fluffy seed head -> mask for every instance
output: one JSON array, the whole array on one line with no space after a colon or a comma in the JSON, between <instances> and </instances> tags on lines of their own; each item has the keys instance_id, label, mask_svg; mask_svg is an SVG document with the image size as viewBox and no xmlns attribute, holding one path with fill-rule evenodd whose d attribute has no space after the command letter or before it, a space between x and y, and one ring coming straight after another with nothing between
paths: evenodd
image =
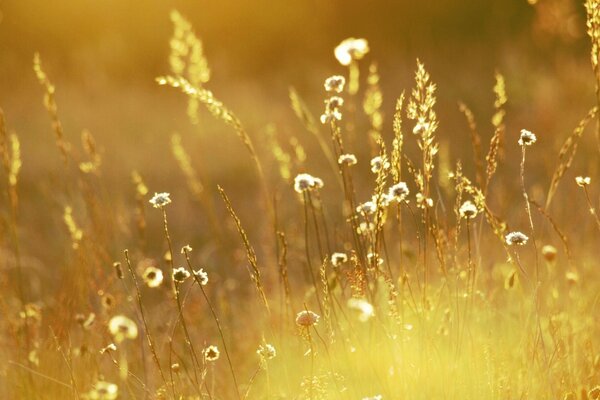
<instances>
[{"instance_id":1,"label":"fluffy seed head","mask_svg":"<svg viewBox=\"0 0 600 400\"><path fill-rule=\"evenodd\" d=\"M382 168L386 170L390 168L390 164L385 157L377 156L372 159L370 163L371 167L371 171L374 173L378 173Z\"/></svg>"},{"instance_id":2,"label":"fluffy seed head","mask_svg":"<svg viewBox=\"0 0 600 400\"><path fill-rule=\"evenodd\" d=\"M520 133L520 137L518 143L519 145L524 146L529 146L533 144L537 141L537 139L536 135L529 131L524 129L522 129Z\"/></svg>"},{"instance_id":3,"label":"fluffy seed head","mask_svg":"<svg viewBox=\"0 0 600 400\"><path fill-rule=\"evenodd\" d=\"M521 246L526 244L529 239L528 236L518 231L508 233L505 237L505 238L507 245L511 246L513 245L517 245Z\"/></svg>"},{"instance_id":4,"label":"fluffy seed head","mask_svg":"<svg viewBox=\"0 0 600 400\"><path fill-rule=\"evenodd\" d=\"M204 356L206 361L213 362L219 359L220 355L220 352L216 345L210 345L203 350Z\"/></svg>"},{"instance_id":5,"label":"fluffy seed head","mask_svg":"<svg viewBox=\"0 0 600 400\"><path fill-rule=\"evenodd\" d=\"M268 360L272 359L277 356L276 355L276 350L274 346L270 344L266 343L264 345L260 345L257 350L257 354L264 360Z\"/></svg>"},{"instance_id":6,"label":"fluffy seed head","mask_svg":"<svg viewBox=\"0 0 600 400\"><path fill-rule=\"evenodd\" d=\"M390 198L396 201L400 202L404 201L409 194L410 192L406 183L404 182L399 182L389 188L388 195Z\"/></svg>"},{"instance_id":7,"label":"fluffy seed head","mask_svg":"<svg viewBox=\"0 0 600 400\"><path fill-rule=\"evenodd\" d=\"M310 175L305 173L301 173L296 176L294 180L294 190L299 193L303 193L304 191L318 189L322 188L324 185L323 181L319 178Z\"/></svg>"},{"instance_id":8,"label":"fluffy seed head","mask_svg":"<svg viewBox=\"0 0 600 400\"><path fill-rule=\"evenodd\" d=\"M85 396L86 399L95 400L114 400L118 398L118 386L112 383L104 381L97 381L89 392Z\"/></svg>"},{"instance_id":9,"label":"fluffy seed head","mask_svg":"<svg viewBox=\"0 0 600 400\"><path fill-rule=\"evenodd\" d=\"M162 208L167 205L171 203L170 194L165 192L161 193L155 193L154 195L149 201L153 206L155 208Z\"/></svg>"},{"instance_id":10,"label":"fluffy seed head","mask_svg":"<svg viewBox=\"0 0 600 400\"><path fill-rule=\"evenodd\" d=\"M355 155L351 154L343 154L339 156L338 160L338 164L342 165L346 165L350 166L358 164L357 163L357 159Z\"/></svg>"},{"instance_id":11,"label":"fluffy seed head","mask_svg":"<svg viewBox=\"0 0 600 400\"><path fill-rule=\"evenodd\" d=\"M340 93L343 91L345 84L345 78L342 76L338 75L334 75L326 79L325 82L324 86L326 91L331 92Z\"/></svg>"},{"instance_id":12,"label":"fluffy seed head","mask_svg":"<svg viewBox=\"0 0 600 400\"><path fill-rule=\"evenodd\" d=\"M590 184L591 183L591 179L592 178L588 177L579 176L575 178L577 185L581 187L584 187Z\"/></svg>"},{"instance_id":13,"label":"fluffy seed head","mask_svg":"<svg viewBox=\"0 0 600 400\"><path fill-rule=\"evenodd\" d=\"M333 266L337 267L348 261L348 257L346 253L338 252L336 252L331 255L331 262Z\"/></svg>"},{"instance_id":14,"label":"fluffy seed head","mask_svg":"<svg viewBox=\"0 0 600 400\"><path fill-rule=\"evenodd\" d=\"M194 275L198 280L201 285L204 286L208 283L209 277L208 279L208 275L202 268L198 270L196 270L194 271Z\"/></svg>"},{"instance_id":15,"label":"fluffy seed head","mask_svg":"<svg viewBox=\"0 0 600 400\"><path fill-rule=\"evenodd\" d=\"M299 312L296 317L296 324L300 326L307 327L307 328L317 324L320 318L320 316L312 311L304 310L300 312Z\"/></svg>"},{"instance_id":16,"label":"fluffy seed head","mask_svg":"<svg viewBox=\"0 0 600 400\"><path fill-rule=\"evenodd\" d=\"M367 40L365 39L348 38L343 41L334 49L334 54L339 63L345 66L350 65L353 60L360 60L369 52L369 48Z\"/></svg>"},{"instance_id":17,"label":"fluffy seed head","mask_svg":"<svg viewBox=\"0 0 600 400\"><path fill-rule=\"evenodd\" d=\"M462 219L463 218L470 219L475 218L478 213L478 210L474 203L468 200L461 205L461 206L459 210L459 213Z\"/></svg>"},{"instance_id":18,"label":"fluffy seed head","mask_svg":"<svg viewBox=\"0 0 600 400\"><path fill-rule=\"evenodd\" d=\"M175 282L180 283L184 282L186 279L190 277L190 273L183 267L180 267L173 270L173 272L172 277Z\"/></svg>"},{"instance_id":19,"label":"fluffy seed head","mask_svg":"<svg viewBox=\"0 0 600 400\"><path fill-rule=\"evenodd\" d=\"M160 286L163 280L163 274L162 270L152 266L148 266L145 270L143 274L143 279L147 286L152 288Z\"/></svg>"},{"instance_id":20,"label":"fluffy seed head","mask_svg":"<svg viewBox=\"0 0 600 400\"><path fill-rule=\"evenodd\" d=\"M122 315L118 315L111 318L109 322L108 327L110 333L114 338L118 344L126 339L135 339L138 335L138 330L137 326L134 321Z\"/></svg>"}]
</instances>

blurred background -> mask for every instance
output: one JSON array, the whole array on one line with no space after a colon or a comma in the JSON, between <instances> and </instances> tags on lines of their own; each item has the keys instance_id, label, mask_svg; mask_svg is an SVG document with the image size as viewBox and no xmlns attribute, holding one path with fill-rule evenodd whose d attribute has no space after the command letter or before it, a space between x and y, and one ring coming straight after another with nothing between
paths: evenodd
<instances>
[{"instance_id":1,"label":"blurred background","mask_svg":"<svg viewBox=\"0 0 600 400\"><path fill-rule=\"evenodd\" d=\"M560 145L595 102L583 1L569 0L499 0L396 0L263 1L87 0L0 0L0 106L4 109L9 127L21 137L23 164L20 186L24 224L48 220L47 227L24 233L40 240L51 240L62 214L49 217L46 210L35 206L36 199L50 196L62 170L48 116L42 104L43 91L32 72L33 53L40 52L45 70L57 88L56 98L67 138L78 145L81 131L89 128L98 142L104 160L102 171L107 187L107 198L116 203L133 201L130 171L138 169L152 191L171 191L179 205L174 217L181 228L202 226L201 217L189 218L186 189L176 163L168 149L171 133L180 132L194 162L199 161L212 182L222 183L239 203L251 205L239 214L250 219L255 211L246 195L257 185L250 161L237 137L229 128L202 111L199 125L191 125L186 115L186 100L179 92L156 85L154 77L168 73L169 39L173 30L168 11L176 8L189 19L203 43L212 74L208 87L238 115L257 144L259 155L270 155L264 132L267 126L275 127L280 135L296 136L307 149L306 170L318 171L325 162L313 138L296 119L289 105L288 88L294 86L317 116L322 111L323 79L333 74L346 72L333 57L333 47L349 36L368 38L371 50L361 65L364 78L369 63L377 61L383 90L386 138L391 136L391 117L397 95L412 87L417 56L424 62L438 88L439 139L449 144L449 160L464 158L467 172L472 172L469 133L457 103L463 100L474 112L485 142L492 134L494 71L499 71L507 78L507 143L515 143L521 127L537 132L543 150L530 157L530 179L547 187ZM597 148L592 134L586 135L573 172L598 173L598 164L582 161ZM508 162L503 167L512 183L519 164ZM518 156L518 146L509 146L507 160ZM280 187L291 190L286 181Z\"/></svg>"}]
</instances>

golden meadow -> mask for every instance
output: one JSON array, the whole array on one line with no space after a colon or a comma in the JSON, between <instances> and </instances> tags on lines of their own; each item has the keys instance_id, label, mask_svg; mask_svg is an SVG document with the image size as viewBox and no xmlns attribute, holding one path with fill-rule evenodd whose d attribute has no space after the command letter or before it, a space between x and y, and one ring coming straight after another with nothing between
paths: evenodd
<instances>
[{"instance_id":1,"label":"golden meadow","mask_svg":"<svg viewBox=\"0 0 600 400\"><path fill-rule=\"evenodd\" d=\"M421 38L423 58L399 59L381 37L328 35L316 46L328 58L311 72L298 49L282 46L274 36L264 61L230 67L222 54L244 52L244 45L225 35L216 67L211 61L211 45L191 19L202 7L163 10L164 6L131 2L125 18L156 18L165 22L153 38L163 48L157 74L146 80L155 58L128 54L108 39L103 50L76 56L89 70L73 71L44 51L27 53L26 67L8 50L42 35L7 36L31 4L6 4L0 22L5 39L0 120L2 206L0 230L0 398L8 399L600 399L600 250L600 113L600 1L540 0L488 6L524 31L504 43L485 36L478 43L458 27L434 24L464 12L469 23L494 21L477 2L465 1L453 14L451 1L405 15L403 21L428 14L434 35ZM314 40L316 33L298 32L314 6L289 5L293 18L275 3L270 15L259 18L248 9L237 37L266 34L247 21L257 18L281 29L289 22L290 43ZM426 41L445 32L458 44L450 50L460 56L450 59ZM235 31L236 2L228 1L229 13L209 5L205 11ZM22 20L65 38L73 33L34 16ZM49 18L69 17L66 4L40 6ZM350 5L331 5L329 17L337 12L361 26ZM111 73L86 75L114 53ZM208 21L207 36L216 42L224 31ZM86 37L91 19L72 25ZM395 22L381 8L382 30ZM484 69L487 51L500 65ZM460 57L461 43L476 55ZM85 117L102 130L86 129ZM386 80L396 67L401 79ZM26 89L9 81L16 74ZM410 10L410 2L398 2L399 9ZM148 40L139 40L139 47L148 51ZM86 98L104 87L104 96ZM133 21L126 26L153 29Z\"/></svg>"}]
</instances>

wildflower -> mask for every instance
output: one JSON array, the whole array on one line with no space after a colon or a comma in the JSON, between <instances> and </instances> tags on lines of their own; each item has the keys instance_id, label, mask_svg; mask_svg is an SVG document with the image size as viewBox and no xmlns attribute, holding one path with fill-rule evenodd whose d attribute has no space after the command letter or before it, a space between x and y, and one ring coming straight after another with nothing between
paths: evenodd
<instances>
[{"instance_id":1,"label":"wildflower","mask_svg":"<svg viewBox=\"0 0 600 400\"><path fill-rule=\"evenodd\" d=\"M516 231L515 232L511 232L506 235L505 238L507 245L517 245L521 246L526 244L529 238L524 234L522 232Z\"/></svg>"},{"instance_id":2,"label":"wildflower","mask_svg":"<svg viewBox=\"0 0 600 400\"><path fill-rule=\"evenodd\" d=\"M431 198L427 198L421 193L417 193L416 198L417 205L419 208L432 207L433 205L433 201Z\"/></svg>"},{"instance_id":3,"label":"wildflower","mask_svg":"<svg viewBox=\"0 0 600 400\"><path fill-rule=\"evenodd\" d=\"M181 250L181 254L185 254L190 252L192 251L192 247L190 245L186 245L184 246L183 246Z\"/></svg>"},{"instance_id":4,"label":"wildflower","mask_svg":"<svg viewBox=\"0 0 600 400\"><path fill-rule=\"evenodd\" d=\"M520 138L519 139L518 144L522 146L529 146L533 144L537 141L536 135L529 131L524 129L522 129L520 134Z\"/></svg>"},{"instance_id":5,"label":"wildflower","mask_svg":"<svg viewBox=\"0 0 600 400\"><path fill-rule=\"evenodd\" d=\"M257 353L263 360L268 360L272 359L277 356L276 355L276 350L274 346L270 344L266 343L264 345L260 345L258 348Z\"/></svg>"},{"instance_id":6,"label":"wildflower","mask_svg":"<svg viewBox=\"0 0 600 400\"><path fill-rule=\"evenodd\" d=\"M301 193L308 190L319 189L323 187L324 185L323 181L319 178L315 177L305 173L301 173L296 176L294 180L294 188L296 192Z\"/></svg>"},{"instance_id":7,"label":"wildflower","mask_svg":"<svg viewBox=\"0 0 600 400\"><path fill-rule=\"evenodd\" d=\"M149 201L153 206L155 208L162 208L167 205L171 203L170 194L165 192L161 193L155 193L155 195Z\"/></svg>"},{"instance_id":8,"label":"wildflower","mask_svg":"<svg viewBox=\"0 0 600 400\"><path fill-rule=\"evenodd\" d=\"M387 160L386 157L377 156L372 159L370 163L371 167L371 171L374 173L378 173L382 168L386 170L390 168L390 164Z\"/></svg>"},{"instance_id":9,"label":"wildflower","mask_svg":"<svg viewBox=\"0 0 600 400\"><path fill-rule=\"evenodd\" d=\"M90 390L85 397L90 400L114 400L118 398L118 386L115 384L103 381L97 381Z\"/></svg>"},{"instance_id":10,"label":"wildflower","mask_svg":"<svg viewBox=\"0 0 600 400\"><path fill-rule=\"evenodd\" d=\"M212 345L209 346L203 350L204 356L206 361L213 362L217 360L220 356L220 352L217 347L218 346Z\"/></svg>"},{"instance_id":11,"label":"wildflower","mask_svg":"<svg viewBox=\"0 0 600 400\"><path fill-rule=\"evenodd\" d=\"M162 270L152 266L148 266L145 270L143 274L143 278L148 287L154 288L160 286L163 280L163 274Z\"/></svg>"},{"instance_id":12,"label":"wildflower","mask_svg":"<svg viewBox=\"0 0 600 400\"><path fill-rule=\"evenodd\" d=\"M375 203L372 201L368 201L366 202L361 204L356 207L356 212L363 215L369 215L374 214L377 208Z\"/></svg>"},{"instance_id":13,"label":"wildflower","mask_svg":"<svg viewBox=\"0 0 600 400\"><path fill-rule=\"evenodd\" d=\"M208 282L208 275L202 268L198 270L196 270L194 271L194 275L197 279L200 284L200 285L205 286Z\"/></svg>"},{"instance_id":14,"label":"wildflower","mask_svg":"<svg viewBox=\"0 0 600 400\"><path fill-rule=\"evenodd\" d=\"M338 252L336 252L331 255L331 262L333 266L337 267L344 263L348 261L348 257L346 253Z\"/></svg>"},{"instance_id":15,"label":"wildflower","mask_svg":"<svg viewBox=\"0 0 600 400\"><path fill-rule=\"evenodd\" d=\"M355 155L351 154L343 154L339 156L338 160L338 164L342 165L345 164L349 166L356 165L357 163L357 159Z\"/></svg>"},{"instance_id":16,"label":"wildflower","mask_svg":"<svg viewBox=\"0 0 600 400\"><path fill-rule=\"evenodd\" d=\"M470 219L474 218L478 214L478 210L476 206L471 201L467 200L461 206L459 210L460 217L463 218Z\"/></svg>"},{"instance_id":17,"label":"wildflower","mask_svg":"<svg viewBox=\"0 0 600 400\"><path fill-rule=\"evenodd\" d=\"M376 194L372 196L372 200L371 200L376 206L383 207L387 207L394 199L386 193L382 193L380 194Z\"/></svg>"},{"instance_id":18,"label":"wildflower","mask_svg":"<svg viewBox=\"0 0 600 400\"><path fill-rule=\"evenodd\" d=\"M338 75L334 75L326 79L325 82L324 86L326 91L331 92L341 93L343 91L345 84L345 78L342 76Z\"/></svg>"},{"instance_id":19,"label":"wildflower","mask_svg":"<svg viewBox=\"0 0 600 400\"><path fill-rule=\"evenodd\" d=\"M390 188L388 192L388 196L392 199L396 201L401 202L405 200L405 199L409 194L410 193L407 185L405 182L400 182L390 187Z\"/></svg>"},{"instance_id":20,"label":"wildflower","mask_svg":"<svg viewBox=\"0 0 600 400\"><path fill-rule=\"evenodd\" d=\"M589 177L585 177L579 176L575 178L577 185L581 187L584 187L590 184L591 182L591 178Z\"/></svg>"},{"instance_id":21,"label":"wildflower","mask_svg":"<svg viewBox=\"0 0 600 400\"><path fill-rule=\"evenodd\" d=\"M304 310L297 314L296 319L295 321L297 325L305 327L309 327L317 324L320 318L320 316L312 311Z\"/></svg>"},{"instance_id":22,"label":"wildflower","mask_svg":"<svg viewBox=\"0 0 600 400\"><path fill-rule=\"evenodd\" d=\"M374 308L372 304L365 300L356 298L352 298L348 300L348 307L355 310L359 312L358 319L362 322L367 322L370 318L374 316Z\"/></svg>"},{"instance_id":23,"label":"wildflower","mask_svg":"<svg viewBox=\"0 0 600 400\"><path fill-rule=\"evenodd\" d=\"M350 65L353 60L361 60L369 51L369 47L366 39L349 38L344 40L334 49L334 54L339 63L345 66Z\"/></svg>"},{"instance_id":24,"label":"wildflower","mask_svg":"<svg viewBox=\"0 0 600 400\"><path fill-rule=\"evenodd\" d=\"M190 273L183 267L180 267L173 270L172 277L175 282L180 283L184 282L186 279L190 277Z\"/></svg>"},{"instance_id":25,"label":"wildflower","mask_svg":"<svg viewBox=\"0 0 600 400\"><path fill-rule=\"evenodd\" d=\"M114 338L117 343L119 343L126 339L135 339L138 334L138 329L136 324L130 319L122 315L118 315L111 318L109 322L108 327L109 331Z\"/></svg>"},{"instance_id":26,"label":"wildflower","mask_svg":"<svg viewBox=\"0 0 600 400\"><path fill-rule=\"evenodd\" d=\"M383 399L382 395L377 395L370 397L366 397L361 400L381 400Z\"/></svg>"},{"instance_id":27,"label":"wildflower","mask_svg":"<svg viewBox=\"0 0 600 400\"><path fill-rule=\"evenodd\" d=\"M325 109L324 114L321 115L320 119L322 124L336 120L338 121L341 120L342 116L340 109L343 106L344 102L343 98L337 96L333 96L326 100L325 101Z\"/></svg>"},{"instance_id":28,"label":"wildflower","mask_svg":"<svg viewBox=\"0 0 600 400\"><path fill-rule=\"evenodd\" d=\"M544 245L542 249L542 254L545 260L549 262L553 262L555 259L557 254L557 250L554 246L550 245Z\"/></svg>"},{"instance_id":29,"label":"wildflower","mask_svg":"<svg viewBox=\"0 0 600 400\"><path fill-rule=\"evenodd\" d=\"M361 222L357 228L357 233L360 234L365 235L367 234L375 229L375 224L374 224L371 222L368 223L363 221L364 222Z\"/></svg>"}]
</instances>

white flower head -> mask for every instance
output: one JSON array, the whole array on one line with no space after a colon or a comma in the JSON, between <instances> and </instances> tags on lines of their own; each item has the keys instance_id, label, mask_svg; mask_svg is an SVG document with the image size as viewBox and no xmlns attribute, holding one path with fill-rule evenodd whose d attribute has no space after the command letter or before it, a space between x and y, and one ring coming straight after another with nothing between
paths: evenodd
<instances>
[{"instance_id":1,"label":"white flower head","mask_svg":"<svg viewBox=\"0 0 600 400\"><path fill-rule=\"evenodd\" d=\"M320 318L320 316L312 311L304 310L300 312L299 312L296 317L296 324L300 326L307 327L309 327L317 324Z\"/></svg>"},{"instance_id":2,"label":"white flower head","mask_svg":"<svg viewBox=\"0 0 600 400\"><path fill-rule=\"evenodd\" d=\"M522 129L520 133L520 137L518 143L519 145L524 146L529 146L533 144L537 141L537 138L535 134L527 130L523 129Z\"/></svg>"},{"instance_id":3,"label":"white flower head","mask_svg":"<svg viewBox=\"0 0 600 400\"><path fill-rule=\"evenodd\" d=\"M351 154L341 154L338 159L338 164L342 165L346 165L350 166L358 164L357 163L357 159L355 155Z\"/></svg>"},{"instance_id":4,"label":"white flower head","mask_svg":"<svg viewBox=\"0 0 600 400\"><path fill-rule=\"evenodd\" d=\"M333 96L326 100L325 101L325 108L324 115L323 113L320 118L322 125L332 121L338 121L342 119L341 108L343 106L344 102L343 98L337 96Z\"/></svg>"},{"instance_id":5,"label":"white flower head","mask_svg":"<svg viewBox=\"0 0 600 400\"><path fill-rule=\"evenodd\" d=\"M161 193L155 193L154 195L149 201L153 206L155 208L162 208L167 205L171 203L170 194L165 192Z\"/></svg>"},{"instance_id":6,"label":"white flower head","mask_svg":"<svg viewBox=\"0 0 600 400\"><path fill-rule=\"evenodd\" d=\"M390 163L388 162L386 157L379 156L375 156L370 162L371 167L371 171L374 173L378 173L382 168L386 170L390 168Z\"/></svg>"},{"instance_id":7,"label":"white flower head","mask_svg":"<svg viewBox=\"0 0 600 400\"><path fill-rule=\"evenodd\" d=\"M336 252L331 255L331 262L333 266L338 267L348 261L348 257L346 253L338 252Z\"/></svg>"},{"instance_id":8,"label":"white flower head","mask_svg":"<svg viewBox=\"0 0 600 400\"><path fill-rule=\"evenodd\" d=\"M589 176L583 177L584 176L579 176L575 178L577 185L581 187L584 187L591 184L591 179Z\"/></svg>"},{"instance_id":9,"label":"white flower head","mask_svg":"<svg viewBox=\"0 0 600 400\"><path fill-rule=\"evenodd\" d=\"M160 286L163 281L163 271L153 266L148 266L145 270L143 274L143 278L148 287L154 288Z\"/></svg>"},{"instance_id":10,"label":"white flower head","mask_svg":"<svg viewBox=\"0 0 600 400\"><path fill-rule=\"evenodd\" d=\"M309 190L320 189L325 185L321 179L305 173L301 173L296 176L294 180L294 190L299 193L302 193Z\"/></svg>"},{"instance_id":11,"label":"white flower head","mask_svg":"<svg viewBox=\"0 0 600 400\"><path fill-rule=\"evenodd\" d=\"M275 348L272 344L265 343L264 345L260 345L257 350L257 354L264 360L269 360L275 358L277 353Z\"/></svg>"},{"instance_id":12,"label":"white flower head","mask_svg":"<svg viewBox=\"0 0 600 400\"><path fill-rule=\"evenodd\" d=\"M394 200L400 202L404 201L409 194L410 192L406 183L404 182L399 182L394 185L389 189L388 194L389 197Z\"/></svg>"},{"instance_id":13,"label":"white flower head","mask_svg":"<svg viewBox=\"0 0 600 400\"><path fill-rule=\"evenodd\" d=\"M372 201L368 201L361 204L356 207L356 212L363 215L370 215L375 213L377 209L376 203Z\"/></svg>"},{"instance_id":14,"label":"white flower head","mask_svg":"<svg viewBox=\"0 0 600 400\"><path fill-rule=\"evenodd\" d=\"M508 246L517 245L521 246L526 244L529 239L529 237L521 232L517 231L516 231L508 233L505 237L506 243Z\"/></svg>"},{"instance_id":15,"label":"white flower head","mask_svg":"<svg viewBox=\"0 0 600 400\"><path fill-rule=\"evenodd\" d=\"M220 355L220 352L216 345L211 345L209 346L203 350L204 356L206 361L213 362L219 359Z\"/></svg>"},{"instance_id":16,"label":"white flower head","mask_svg":"<svg viewBox=\"0 0 600 400\"><path fill-rule=\"evenodd\" d=\"M184 282L186 279L190 277L190 273L184 267L181 267L173 269L172 276L174 282L180 283Z\"/></svg>"},{"instance_id":17,"label":"white flower head","mask_svg":"<svg viewBox=\"0 0 600 400\"><path fill-rule=\"evenodd\" d=\"M114 338L118 344L126 339L133 339L137 338L138 334L138 330L137 326L134 321L122 315L118 315L111 318L109 322L108 327L110 333Z\"/></svg>"},{"instance_id":18,"label":"white flower head","mask_svg":"<svg viewBox=\"0 0 600 400\"><path fill-rule=\"evenodd\" d=\"M346 81L344 77L339 75L335 75L326 79L325 82L324 86L326 91L329 92L341 93L343 91L345 84Z\"/></svg>"},{"instance_id":19,"label":"white flower head","mask_svg":"<svg viewBox=\"0 0 600 400\"><path fill-rule=\"evenodd\" d=\"M116 384L104 381L97 381L92 388L88 393L84 395L86 399L93 400L114 400L118 398L118 387Z\"/></svg>"},{"instance_id":20,"label":"white flower head","mask_svg":"<svg viewBox=\"0 0 600 400\"><path fill-rule=\"evenodd\" d=\"M459 212L461 218L472 219L476 217L478 213L478 209L474 203L468 200L461 205Z\"/></svg>"},{"instance_id":21,"label":"white flower head","mask_svg":"<svg viewBox=\"0 0 600 400\"><path fill-rule=\"evenodd\" d=\"M194 276L197 278L199 283L203 286L207 285L207 284L209 280L207 272L203 271L205 270L201 268L199 270L195 270L194 272Z\"/></svg>"},{"instance_id":22,"label":"white flower head","mask_svg":"<svg viewBox=\"0 0 600 400\"><path fill-rule=\"evenodd\" d=\"M334 54L339 63L345 66L350 65L353 60L359 60L363 58L369 51L369 46L367 40L365 39L348 38L343 41L334 49Z\"/></svg>"}]
</instances>

